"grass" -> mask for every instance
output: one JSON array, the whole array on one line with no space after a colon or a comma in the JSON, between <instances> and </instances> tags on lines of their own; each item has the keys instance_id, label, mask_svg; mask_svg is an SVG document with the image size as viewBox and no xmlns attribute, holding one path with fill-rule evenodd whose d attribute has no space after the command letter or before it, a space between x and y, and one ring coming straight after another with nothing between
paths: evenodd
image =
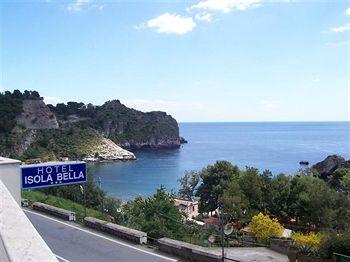
<instances>
[{"instance_id":1,"label":"grass","mask_svg":"<svg viewBox=\"0 0 350 262\"><path fill-rule=\"evenodd\" d=\"M50 195L47 195L41 192L37 191L27 190L22 190L22 198L28 199L30 208L34 202L40 202L60 208L72 211L76 213L76 222L82 224L84 216L85 210L84 206L82 205L66 199ZM87 216L107 221L110 221L110 217L108 215L101 212L93 209L87 208Z\"/></svg>"}]
</instances>

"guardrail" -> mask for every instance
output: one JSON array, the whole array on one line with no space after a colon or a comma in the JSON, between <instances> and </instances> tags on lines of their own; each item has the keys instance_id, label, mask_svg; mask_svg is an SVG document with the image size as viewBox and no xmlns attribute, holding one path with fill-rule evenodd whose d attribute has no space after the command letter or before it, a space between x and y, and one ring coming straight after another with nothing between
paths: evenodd
<instances>
[{"instance_id":1,"label":"guardrail","mask_svg":"<svg viewBox=\"0 0 350 262\"><path fill-rule=\"evenodd\" d=\"M35 202L32 206L33 206L33 209L39 211L43 212L59 217L70 221L74 221L76 220L76 216L75 212L56 207L39 202Z\"/></svg>"},{"instance_id":2,"label":"guardrail","mask_svg":"<svg viewBox=\"0 0 350 262\"><path fill-rule=\"evenodd\" d=\"M335 262L350 262L350 256L345 255L337 253L333 253L333 257Z\"/></svg>"},{"instance_id":3,"label":"guardrail","mask_svg":"<svg viewBox=\"0 0 350 262\"><path fill-rule=\"evenodd\" d=\"M109 222L101 220L91 217L85 217L84 220L84 224L89 227L102 231L121 238L140 244L146 244L147 242L147 233L133 229L122 226Z\"/></svg>"},{"instance_id":4,"label":"guardrail","mask_svg":"<svg viewBox=\"0 0 350 262\"><path fill-rule=\"evenodd\" d=\"M30 261L58 262L58 260L41 237L29 220L25 215L2 181L0 179L0 257L0 261L8 262L9 261L13 262Z\"/></svg>"},{"instance_id":5,"label":"guardrail","mask_svg":"<svg viewBox=\"0 0 350 262\"><path fill-rule=\"evenodd\" d=\"M187 261L210 262L218 262L222 260L221 254L214 253L214 252L206 248L191 244L184 242L171 239L167 238L162 238L158 240L159 250L184 258Z\"/></svg>"}]
</instances>

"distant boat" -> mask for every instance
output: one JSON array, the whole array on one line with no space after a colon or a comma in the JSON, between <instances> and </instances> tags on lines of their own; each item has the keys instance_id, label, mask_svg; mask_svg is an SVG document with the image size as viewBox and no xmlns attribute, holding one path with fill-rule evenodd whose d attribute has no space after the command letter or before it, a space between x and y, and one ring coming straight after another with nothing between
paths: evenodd
<instances>
[{"instance_id":1,"label":"distant boat","mask_svg":"<svg viewBox=\"0 0 350 262\"><path fill-rule=\"evenodd\" d=\"M309 161L305 160L303 160L298 163L301 165L309 165Z\"/></svg>"}]
</instances>

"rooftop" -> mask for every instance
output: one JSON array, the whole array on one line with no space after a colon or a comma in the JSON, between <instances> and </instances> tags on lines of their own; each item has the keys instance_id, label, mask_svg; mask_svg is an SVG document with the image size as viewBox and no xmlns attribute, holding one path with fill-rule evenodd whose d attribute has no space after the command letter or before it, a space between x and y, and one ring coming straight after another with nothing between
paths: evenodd
<instances>
[{"instance_id":1,"label":"rooftop","mask_svg":"<svg viewBox=\"0 0 350 262\"><path fill-rule=\"evenodd\" d=\"M198 205L198 201L187 200L179 199L175 198L174 200L176 205L178 206L180 205L187 206Z\"/></svg>"},{"instance_id":2,"label":"rooftop","mask_svg":"<svg viewBox=\"0 0 350 262\"><path fill-rule=\"evenodd\" d=\"M19 163L17 164L21 163L21 161L13 159L2 157L0 157L0 165L9 164L14 164Z\"/></svg>"}]
</instances>

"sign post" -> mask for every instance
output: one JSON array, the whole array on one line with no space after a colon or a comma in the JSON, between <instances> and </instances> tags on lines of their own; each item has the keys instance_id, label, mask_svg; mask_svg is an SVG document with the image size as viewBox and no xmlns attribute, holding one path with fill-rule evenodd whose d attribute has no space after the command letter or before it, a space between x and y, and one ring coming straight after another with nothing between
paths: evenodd
<instances>
[{"instance_id":1,"label":"sign post","mask_svg":"<svg viewBox=\"0 0 350 262\"><path fill-rule=\"evenodd\" d=\"M22 175L21 180L21 189L32 189L46 187L66 185L86 183L87 179L86 162L50 162L48 163L21 166Z\"/></svg>"}]
</instances>

